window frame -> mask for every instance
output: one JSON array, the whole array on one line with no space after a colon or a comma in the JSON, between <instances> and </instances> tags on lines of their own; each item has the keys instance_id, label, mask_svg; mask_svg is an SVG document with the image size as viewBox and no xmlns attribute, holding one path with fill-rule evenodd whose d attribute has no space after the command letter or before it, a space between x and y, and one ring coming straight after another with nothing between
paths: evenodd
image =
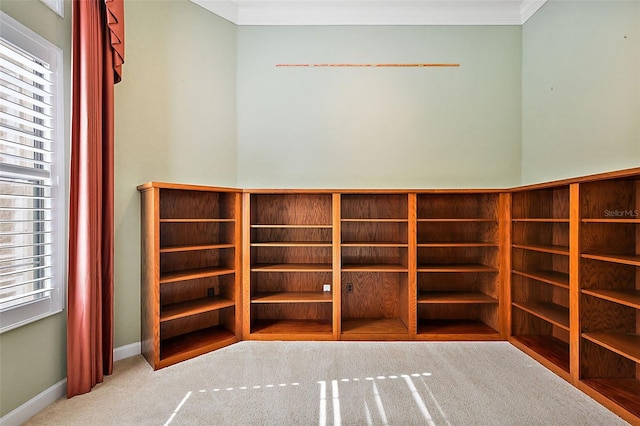
<instances>
[{"instance_id":1,"label":"window frame","mask_svg":"<svg viewBox=\"0 0 640 426\"><path fill-rule=\"evenodd\" d=\"M61 49L0 10L0 37L11 44L48 63L54 74L54 96L52 104L54 108L51 178L52 204L52 259L51 286L53 290L50 296L0 311L0 334L5 332L64 311L66 304L67 258L67 236L66 173L65 151L67 146L65 137L64 80L64 57Z\"/></svg>"}]
</instances>

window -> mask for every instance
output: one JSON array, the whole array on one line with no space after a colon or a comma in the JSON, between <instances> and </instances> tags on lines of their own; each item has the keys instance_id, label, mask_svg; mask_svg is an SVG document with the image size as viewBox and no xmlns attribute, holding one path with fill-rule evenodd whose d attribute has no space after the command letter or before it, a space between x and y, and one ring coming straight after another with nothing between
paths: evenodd
<instances>
[{"instance_id":1,"label":"window","mask_svg":"<svg viewBox=\"0 0 640 426\"><path fill-rule=\"evenodd\" d=\"M66 237L63 135L62 54L61 50L0 11L0 333L60 311L64 308L66 274L65 269Z\"/></svg>"}]
</instances>

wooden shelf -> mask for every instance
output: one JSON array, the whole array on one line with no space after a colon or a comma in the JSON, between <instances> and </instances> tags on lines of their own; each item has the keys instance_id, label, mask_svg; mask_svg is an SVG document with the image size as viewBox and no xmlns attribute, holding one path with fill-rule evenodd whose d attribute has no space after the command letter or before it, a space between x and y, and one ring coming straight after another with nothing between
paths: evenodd
<instances>
[{"instance_id":1,"label":"wooden shelf","mask_svg":"<svg viewBox=\"0 0 640 426\"><path fill-rule=\"evenodd\" d=\"M332 303L332 296L331 292L275 292L273 293L257 293L252 296L251 303Z\"/></svg>"},{"instance_id":2,"label":"wooden shelf","mask_svg":"<svg viewBox=\"0 0 640 426\"><path fill-rule=\"evenodd\" d=\"M630 255L608 254L586 254L582 253L582 258L589 259L604 261L609 262L629 265L636 266L640 266L640 255Z\"/></svg>"},{"instance_id":3,"label":"wooden shelf","mask_svg":"<svg viewBox=\"0 0 640 426\"><path fill-rule=\"evenodd\" d=\"M527 250L553 254L564 255L569 256L569 246L548 245L528 244L512 244L512 248L517 248Z\"/></svg>"},{"instance_id":4,"label":"wooden shelf","mask_svg":"<svg viewBox=\"0 0 640 426\"><path fill-rule=\"evenodd\" d=\"M640 395L640 379L613 379L599 378L597 379L584 379L580 382L587 385L599 393L622 407L636 417L640 418L640 398L637 397Z\"/></svg>"},{"instance_id":5,"label":"wooden shelf","mask_svg":"<svg viewBox=\"0 0 640 426\"><path fill-rule=\"evenodd\" d=\"M456 319L449 319L445 320L441 319L435 320L427 320L423 319L419 321L418 328L418 334L422 334L437 335L445 338L450 335L454 335L458 336L463 335L494 335L499 336L498 332L488 325L478 320Z\"/></svg>"},{"instance_id":6,"label":"wooden shelf","mask_svg":"<svg viewBox=\"0 0 640 426\"><path fill-rule=\"evenodd\" d=\"M569 289L569 274L564 273L555 271L545 270L526 270L522 271L516 270L511 271L517 275L543 282L560 287L564 288Z\"/></svg>"},{"instance_id":7,"label":"wooden shelf","mask_svg":"<svg viewBox=\"0 0 640 426\"><path fill-rule=\"evenodd\" d=\"M159 223L231 223L235 222L235 219L227 218L161 218Z\"/></svg>"},{"instance_id":8,"label":"wooden shelf","mask_svg":"<svg viewBox=\"0 0 640 426\"><path fill-rule=\"evenodd\" d=\"M513 302L513 306L525 311L535 316L558 326L566 330L569 330L569 309L565 307L556 304L544 302Z\"/></svg>"},{"instance_id":9,"label":"wooden shelf","mask_svg":"<svg viewBox=\"0 0 640 426\"><path fill-rule=\"evenodd\" d=\"M344 272L407 272L409 267L398 264L343 264L341 270Z\"/></svg>"},{"instance_id":10,"label":"wooden shelf","mask_svg":"<svg viewBox=\"0 0 640 426\"><path fill-rule=\"evenodd\" d=\"M513 218L512 221L515 222L519 222L540 223L568 223L570 222L569 218Z\"/></svg>"},{"instance_id":11,"label":"wooden shelf","mask_svg":"<svg viewBox=\"0 0 640 426\"><path fill-rule=\"evenodd\" d=\"M466 273L483 272L498 272L498 269L490 266L478 264L435 264L431 265L418 265L417 272L427 272L438 273L451 272L455 273L460 272Z\"/></svg>"},{"instance_id":12,"label":"wooden shelf","mask_svg":"<svg viewBox=\"0 0 640 426\"><path fill-rule=\"evenodd\" d=\"M394 248L404 248L408 247L408 243L398 242L377 242L379 241L373 242L354 242L348 241L350 242L345 242L341 243L341 247L364 247L383 248L387 247Z\"/></svg>"},{"instance_id":13,"label":"wooden shelf","mask_svg":"<svg viewBox=\"0 0 640 426\"><path fill-rule=\"evenodd\" d=\"M418 223L423 222L427 223L430 222L434 222L434 223L438 222L465 223L465 222L472 223L490 223L492 222L497 224L498 220L493 218L418 218L417 221Z\"/></svg>"},{"instance_id":14,"label":"wooden shelf","mask_svg":"<svg viewBox=\"0 0 640 426\"><path fill-rule=\"evenodd\" d=\"M371 223L408 223L408 219L404 218L342 218L340 222L350 222Z\"/></svg>"},{"instance_id":15,"label":"wooden shelf","mask_svg":"<svg viewBox=\"0 0 640 426\"><path fill-rule=\"evenodd\" d=\"M549 361L560 368L568 374L570 370L570 355L569 344L552 336L544 335L519 335L517 336L512 336L512 339L532 350L537 355Z\"/></svg>"},{"instance_id":16,"label":"wooden shelf","mask_svg":"<svg viewBox=\"0 0 640 426\"><path fill-rule=\"evenodd\" d=\"M439 292L421 292L418 296L418 303L423 304L443 304L456 303L461 304L498 303L498 300L481 292Z\"/></svg>"},{"instance_id":17,"label":"wooden shelf","mask_svg":"<svg viewBox=\"0 0 640 426\"><path fill-rule=\"evenodd\" d=\"M164 247L160 248L160 253L169 253L191 251L197 251L219 249L228 249L235 248L235 245L230 243L226 243L222 244L204 244L173 246Z\"/></svg>"},{"instance_id":18,"label":"wooden shelf","mask_svg":"<svg viewBox=\"0 0 640 426\"><path fill-rule=\"evenodd\" d=\"M343 319L342 324L342 334L407 334L408 332L407 326L399 319Z\"/></svg>"},{"instance_id":19,"label":"wooden shelf","mask_svg":"<svg viewBox=\"0 0 640 426\"><path fill-rule=\"evenodd\" d=\"M211 268L203 268L172 272L161 274L160 280L160 284L165 284L180 281L192 280L197 279L222 275L234 274L235 272L233 269L217 267L213 267Z\"/></svg>"},{"instance_id":20,"label":"wooden shelf","mask_svg":"<svg viewBox=\"0 0 640 426\"><path fill-rule=\"evenodd\" d=\"M289 263L285 264L258 264L251 267L251 272L328 272L332 271L332 264L318 264L314 263L302 264Z\"/></svg>"},{"instance_id":21,"label":"wooden shelf","mask_svg":"<svg viewBox=\"0 0 640 426\"><path fill-rule=\"evenodd\" d=\"M633 361L636 363L640 363L640 335L636 334L608 333L596 332L592 332L588 333L582 333L582 337L583 337L593 342Z\"/></svg>"},{"instance_id":22,"label":"wooden shelf","mask_svg":"<svg viewBox=\"0 0 640 426\"><path fill-rule=\"evenodd\" d=\"M607 219L603 218L604 219L590 218L584 218L580 220L583 223L606 223L633 224L640 224L640 218L634 219L617 219L611 218Z\"/></svg>"},{"instance_id":23,"label":"wooden shelf","mask_svg":"<svg viewBox=\"0 0 640 426\"><path fill-rule=\"evenodd\" d=\"M291 241L279 241L275 242L253 242L249 245L252 247L332 247L332 243L323 241L318 242L310 241L301 241L297 242Z\"/></svg>"},{"instance_id":24,"label":"wooden shelf","mask_svg":"<svg viewBox=\"0 0 640 426\"><path fill-rule=\"evenodd\" d=\"M221 326L217 326L199 330L186 334L160 341L160 354L161 366L166 366L210 351L218 348L238 341L234 333Z\"/></svg>"},{"instance_id":25,"label":"wooden shelf","mask_svg":"<svg viewBox=\"0 0 640 426\"><path fill-rule=\"evenodd\" d=\"M221 309L234 306L235 304L233 300L220 297L206 297L208 298L197 299L161 306L160 322L168 321L202 313Z\"/></svg>"},{"instance_id":26,"label":"wooden shelf","mask_svg":"<svg viewBox=\"0 0 640 426\"><path fill-rule=\"evenodd\" d=\"M624 289L613 289L609 290L603 289L583 289L582 293L617 303L632 307L636 309L640 309L640 290Z\"/></svg>"},{"instance_id":27,"label":"wooden shelf","mask_svg":"<svg viewBox=\"0 0 640 426\"><path fill-rule=\"evenodd\" d=\"M496 247L500 246L496 243L478 242L433 242L429 243L418 243L416 247L433 248L458 248L481 247Z\"/></svg>"},{"instance_id":28,"label":"wooden shelf","mask_svg":"<svg viewBox=\"0 0 640 426\"><path fill-rule=\"evenodd\" d=\"M284 335L320 334L326 334L331 335L332 331L331 321L305 320L256 320L251 328L251 334Z\"/></svg>"},{"instance_id":29,"label":"wooden shelf","mask_svg":"<svg viewBox=\"0 0 640 426\"><path fill-rule=\"evenodd\" d=\"M256 229L315 229L332 229L332 225L314 224L251 224L249 228Z\"/></svg>"}]
</instances>

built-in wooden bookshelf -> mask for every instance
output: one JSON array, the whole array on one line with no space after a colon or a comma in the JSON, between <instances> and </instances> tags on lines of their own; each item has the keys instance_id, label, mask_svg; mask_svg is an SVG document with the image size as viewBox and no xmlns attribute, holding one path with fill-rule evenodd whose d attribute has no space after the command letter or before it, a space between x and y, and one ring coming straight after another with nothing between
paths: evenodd
<instances>
[{"instance_id":1,"label":"built-in wooden bookshelf","mask_svg":"<svg viewBox=\"0 0 640 426\"><path fill-rule=\"evenodd\" d=\"M580 330L579 335L579 382L583 390L597 397L602 402L616 409L620 408L640 422L640 176L600 180L580 184L579 191L580 232L579 311Z\"/></svg>"},{"instance_id":2,"label":"built-in wooden bookshelf","mask_svg":"<svg viewBox=\"0 0 640 426\"><path fill-rule=\"evenodd\" d=\"M483 193L466 192L450 194L417 194L417 322L417 339L458 340L479 340L502 339L502 325L500 309L501 289L500 280L500 252L499 193Z\"/></svg>"},{"instance_id":3,"label":"built-in wooden bookshelf","mask_svg":"<svg viewBox=\"0 0 640 426\"><path fill-rule=\"evenodd\" d=\"M239 341L241 336L240 297L240 230L241 197L239 191L221 188L151 182L138 187L142 202L142 353L153 367L157 369Z\"/></svg>"},{"instance_id":4,"label":"built-in wooden bookshelf","mask_svg":"<svg viewBox=\"0 0 640 426\"><path fill-rule=\"evenodd\" d=\"M511 315L511 341L563 377L569 380L570 376L569 254L570 191L568 185L517 191L512 194L512 254L511 297L512 308Z\"/></svg>"},{"instance_id":5,"label":"built-in wooden bookshelf","mask_svg":"<svg viewBox=\"0 0 640 426\"><path fill-rule=\"evenodd\" d=\"M415 195L411 196L406 193L368 193L356 194L341 194L340 203L341 302L341 338L355 340L410 339L409 298L410 291L409 264L409 238L410 230L409 211L414 210L410 203L415 203Z\"/></svg>"},{"instance_id":6,"label":"built-in wooden bookshelf","mask_svg":"<svg viewBox=\"0 0 640 426\"><path fill-rule=\"evenodd\" d=\"M248 240L248 246L245 252L245 316L244 333L247 338L262 340L332 340L334 335L333 312L334 307L333 272L333 197L331 193L312 192L308 193L281 192L245 194L246 230L245 236Z\"/></svg>"},{"instance_id":7,"label":"built-in wooden bookshelf","mask_svg":"<svg viewBox=\"0 0 640 426\"><path fill-rule=\"evenodd\" d=\"M245 190L158 183L140 185L142 205L142 352L154 368L160 368L243 339L268 340L507 340L629 422L640 425L640 203L640 168L504 190Z\"/></svg>"}]
</instances>

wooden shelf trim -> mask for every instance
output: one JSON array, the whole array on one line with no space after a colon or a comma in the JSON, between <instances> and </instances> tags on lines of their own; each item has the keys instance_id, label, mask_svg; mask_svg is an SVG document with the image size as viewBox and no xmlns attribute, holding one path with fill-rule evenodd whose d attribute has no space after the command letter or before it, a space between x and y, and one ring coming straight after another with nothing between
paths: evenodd
<instances>
[{"instance_id":1,"label":"wooden shelf trim","mask_svg":"<svg viewBox=\"0 0 640 426\"><path fill-rule=\"evenodd\" d=\"M513 302L513 306L514 306L531 314L546 321L556 325L568 331L569 329L569 309L563 306L546 302Z\"/></svg>"},{"instance_id":2,"label":"wooden shelf trim","mask_svg":"<svg viewBox=\"0 0 640 426\"><path fill-rule=\"evenodd\" d=\"M253 272L332 272L332 264L307 263L303 264L289 263L282 263L280 264L256 264L251 266L250 270Z\"/></svg>"},{"instance_id":3,"label":"wooden shelf trim","mask_svg":"<svg viewBox=\"0 0 640 426\"><path fill-rule=\"evenodd\" d=\"M417 266L417 272L430 272L434 273L447 272L462 272L467 273L480 272L484 272L489 273L498 272L497 268L485 265L479 264L423 264Z\"/></svg>"},{"instance_id":4,"label":"wooden shelf trim","mask_svg":"<svg viewBox=\"0 0 640 426\"><path fill-rule=\"evenodd\" d=\"M499 245L498 243L484 242L431 242L427 243L418 243L417 246L419 248L457 248L480 247L498 247Z\"/></svg>"},{"instance_id":5,"label":"wooden shelf trim","mask_svg":"<svg viewBox=\"0 0 640 426\"><path fill-rule=\"evenodd\" d=\"M408 223L408 218L342 218L340 222L350 222L371 223Z\"/></svg>"},{"instance_id":6,"label":"wooden shelf trim","mask_svg":"<svg viewBox=\"0 0 640 426\"><path fill-rule=\"evenodd\" d=\"M569 218L513 218L512 221L515 222L519 222L540 223L567 223L567 225L570 221Z\"/></svg>"},{"instance_id":7,"label":"wooden shelf trim","mask_svg":"<svg viewBox=\"0 0 640 426\"><path fill-rule=\"evenodd\" d=\"M169 246L160 248L160 253L171 253L175 252L196 251L206 250L221 249L230 249L235 248L235 245L231 243L224 243L220 244L214 243L212 244L189 245L173 246Z\"/></svg>"},{"instance_id":8,"label":"wooden shelf trim","mask_svg":"<svg viewBox=\"0 0 640 426\"><path fill-rule=\"evenodd\" d=\"M418 218L417 221L419 223L424 223L435 222L433 223L442 222L449 222L454 223L458 222L463 223L475 223L490 222L497 223L499 219L495 218Z\"/></svg>"},{"instance_id":9,"label":"wooden shelf trim","mask_svg":"<svg viewBox=\"0 0 640 426\"><path fill-rule=\"evenodd\" d=\"M555 271L547 270L524 270L522 271L514 269L512 272L517 275L543 282L560 287L564 288L569 289L569 274Z\"/></svg>"},{"instance_id":10,"label":"wooden shelf trim","mask_svg":"<svg viewBox=\"0 0 640 426\"><path fill-rule=\"evenodd\" d=\"M625 264L635 266L640 266L640 255L631 255L609 254L588 254L582 253L582 258L609 262L616 263Z\"/></svg>"},{"instance_id":11,"label":"wooden shelf trim","mask_svg":"<svg viewBox=\"0 0 640 426\"><path fill-rule=\"evenodd\" d=\"M548 245L528 244L512 244L512 248L517 248L527 250L540 252L554 254L564 255L569 256L569 246Z\"/></svg>"},{"instance_id":12,"label":"wooden shelf trim","mask_svg":"<svg viewBox=\"0 0 640 426\"><path fill-rule=\"evenodd\" d=\"M160 284L164 284L173 282L197 279L222 275L228 275L236 273L233 269L221 267L212 267L210 268L203 268L188 270L173 272L161 273L160 280Z\"/></svg>"},{"instance_id":13,"label":"wooden shelf trim","mask_svg":"<svg viewBox=\"0 0 640 426\"><path fill-rule=\"evenodd\" d=\"M636 309L640 309L640 290L626 289L605 290L597 289L582 289L582 293L631 307Z\"/></svg>"},{"instance_id":14,"label":"wooden shelf trim","mask_svg":"<svg viewBox=\"0 0 640 426\"><path fill-rule=\"evenodd\" d=\"M231 223L235 222L235 219L225 218L161 218L159 223Z\"/></svg>"},{"instance_id":15,"label":"wooden shelf trim","mask_svg":"<svg viewBox=\"0 0 640 426\"><path fill-rule=\"evenodd\" d=\"M161 308L160 322L168 321L185 317L211 311L227 308L235 305L234 301L220 297L208 297L184 302L166 305Z\"/></svg>"},{"instance_id":16,"label":"wooden shelf trim","mask_svg":"<svg viewBox=\"0 0 640 426\"><path fill-rule=\"evenodd\" d=\"M332 243L323 241L318 242L310 241L300 241L296 242L292 241L276 241L272 242L253 242L249 245L252 247L332 247Z\"/></svg>"},{"instance_id":17,"label":"wooden shelf trim","mask_svg":"<svg viewBox=\"0 0 640 426\"><path fill-rule=\"evenodd\" d=\"M341 243L341 247L363 247L384 248L405 248L409 246L408 243L400 242L354 242L348 241L350 242L345 242Z\"/></svg>"},{"instance_id":18,"label":"wooden shelf trim","mask_svg":"<svg viewBox=\"0 0 640 426\"><path fill-rule=\"evenodd\" d=\"M408 272L408 267L400 264L343 264L341 270L344 272Z\"/></svg>"},{"instance_id":19,"label":"wooden shelf trim","mask_svg":"<svg viewBox=\"0 0 640 426\"><path fill-rule=\"evenodd\" d=\"M320 224L253 224L249 227L256 229L333 229L331 224L326 225Z\"/></svg>"},{"instance_id":20,"label":"wooden shelf trim","mask_svg":"<svg viewBox=\"0 0 640 426\"><path fill-rule=\"evenodd\" d=\"M640 224L640 218L636 219L615 219L611 218L607 219L603 218L602 219L594 218L584 218L580 220L583 223L609 223L632 224Z\"/></svg>"},{"instance_id":21,"label":"wooden shelf trim","mask_svg":"<svg viewBox=\"0 0 640 426\"><path fill-rule=\"evenodd\" d=\"M428 291L424 292L420 292L418 296L418 303L425 304L452 304L456 303L463 304L474 304L485 303L494 304L498 303L498 300L490 296L480 292L455 292L457 291L449 292L443 291L433 292Z\"/></svg>"},{"instance_id":22,"label":"wooden shelf trim","mask_svg":"<svg viewBox=\"0 0 640 426\"><path fill-rule=\"evenodd\" d=\"M332 303L332 292L273 292L271 293L257 293L251 297L251 303Z\"/></svg>"},{"instance_id":23,"label":"wooden shelf trim","mask_svg":"<svg viewBox=\"0 0 640 426\"><path fill-rule=\"evenodd\" d=\"M637 363L640 363L640 335L636 334L610 333L592 332L590 333L582 333L582 337L586 338L592 342L612 351Z\"/></svg>"}]
</instances>

